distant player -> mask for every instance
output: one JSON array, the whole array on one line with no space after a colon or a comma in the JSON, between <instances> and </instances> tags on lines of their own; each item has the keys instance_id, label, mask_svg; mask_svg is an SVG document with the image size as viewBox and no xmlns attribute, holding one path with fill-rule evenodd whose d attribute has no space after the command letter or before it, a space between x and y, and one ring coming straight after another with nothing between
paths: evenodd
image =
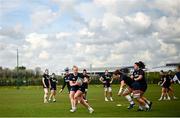
<instances>
[{"instance_id":1,"label":"distant player","mask_svg":"<svg viewBox=\"0 0 180 118\"><path fill-rule=\"evenodd\" d=\"M108 70L105 70L105 74L101 76L99 80L103 83L104 87L104 93L105 101L109 101L108 99L108 95L109 93L109 97L110 101L113 101L112 95L112 91L111 84L113 80L113 79L109 73Z\"/></svg>"},{"instance_id":2,"label":"distant player","mask_svg":"<svg viewBox=\"0 0 180 118\"><path fill-rule=\"evenodd\" d=\"M122 95L123 96L128 100L130 104L128 108L129 109L133 108L133 107L135 104L130 94L132 93L132 84L134 81L129 77L125 74L120 71L121 70L116 70L113 74L118 77L118 78L120 81L120 88L118 92L118 96ZM125 87L126 86L128 87Z\"/></svg>"},{"instance_id":3,"label":"distant player","mask_svg":"<svg viewBox=\"0 0 180 118\"><path fill-rule=\"evenodd\" d=\"M68 67L66 68L65 68L64 72L65 70L65 76L63 77L64 83L63 81L63 85L59 92L61 93L64 89L67 84L68 92L70 92L70 88L69 79L70 76L69 69Z\"/></svg>"},{"instance_id":4,"label":"distant player","mask_svg":"<svg viewBox=\"0 0 180 118\"><path fill-rule=\"evenodd\" d=\"M50 82L51 86L50 91L51 89L51 93L49 97L49 101L50 103L52 99L54 103L55 102L56 102L55 96L56 94L56 88L57 90L56 85L58 83L55 73L52 73L51 77L50 78Z\"/></svg>"},{"instance_id":5,"label":"distant player","mask_svg":"<svg viewBox=\"0 0 180 118\"><path fill-rule=\"evenodd\" d=\"M89 76L88 74L87 76L87 70L85 69L83 69L83 75L84 79L87 79L87 81L83 83L83 85L85 89L84 96L83 94L85 101L87 101L87 95L88 89L88 85L91 81L90 77Z\"/></svg>"},{"instance_id":6,"label":"distant player","mask_svg":"<svg viewBox=\"0 0 180 118\"><path fill-rule=\"evenodd\" d=\"M139 107L138 111L144 110L143 109L144 107L146 111L149 111L151 109L152 103L143 96L147 89L147 85L145 77L145 72L143 70L145 67L144 63L140 61L138 63L137 61L134 65L134 71L132 76L131 74L131 79L135 80L134 81L132 85L133 91L133 96L137 101L138 102L140 107Z\"/></svg>"},{"instance_id":7,"label":"distant player","mask_svg":"<svg viewBox=\"0 0 180 118\"><path fill-rule=\"evenodd\" d=\"M178 99L174 94L173 84L174 84L173 78L174 76L172 71L170 69L168 72L168 76L170 80L170 86L168 90L168 92L172 99L176 99L174 100Z\"/></svg>"},{"instance_id":8,"label":"distant player","mask_svg":"<svg viewBox=\"0 0 180 118\"><path fill-rule=\"evenodd\" d=\"M164 100L170 100L170 98L168 92L169 88L171 84L171 81L168 75L167 76L167 72L166 74L162 69L160 72L161 79L161 83L160 86L162 87L162 91L161 96L159 99L159 101Z\"/></svg>"},{"instance_id":9,"label":"distant player","mask_svg":"<svg viewBox=\"0 0 180 118\"><path fill-rule=\"evenodd\" d=\"M87 79L84 79L83 75L79 73L78 72L78 68L77 66L73 66L73 72L70 76L69 80L70 86L71 87L70 90L70 94L72 109L71 108L70 112L75 112L77 109L77 104L79 100L80 102L80 103L88 109L89 113L93 113L94 111L89 105L83 98L83 93L84 95L85 89L83 85L82 87L83 83L87 82Z\"/></svg>"},{"instance_id":10,"label":"distant player","mask_svg":"<svg viewBox=\"0 0 180 118\"><path fill-rule=\"evenodd\" d=\"M42 78L42 82L44 90L44 103L48 103L48 95L49 87L51 87L50 84L50 80L49 71L47 68L44 73Z\"/></svg>"}]
</instances>

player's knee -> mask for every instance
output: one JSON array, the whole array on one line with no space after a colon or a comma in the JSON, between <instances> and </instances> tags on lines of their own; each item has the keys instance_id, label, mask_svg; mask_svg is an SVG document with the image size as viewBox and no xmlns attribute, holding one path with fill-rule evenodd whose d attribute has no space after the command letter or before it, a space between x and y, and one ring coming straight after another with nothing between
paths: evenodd
<instances>
[{"instance_id":1,"label":"player's knee","mask_svg":"<svg viewBox=\"0 0 180 118\"><path fill-rule=\"evenodd\" d=\"M108 87L108 92L112 92L112 88L110 87Z\"/></svg>"},{"instance_id":2,"label":"player's knee","mask_svg":"<svg viewBox=\"0 0 180 118\"><path fill-rule=\"evenodd\" d=\"M105 87L104 90L106 93L108 89Z\"/></svg>"},{"instance_id":3,"label":"player's knee","mask_svg":"<svg viewBox=\"0 0 180 118\"><path fill-rule=\"evenodd\" d=\"M138 99L140 99L140 93L133 93L133 98Z\"/></svg>"}]
</instances>

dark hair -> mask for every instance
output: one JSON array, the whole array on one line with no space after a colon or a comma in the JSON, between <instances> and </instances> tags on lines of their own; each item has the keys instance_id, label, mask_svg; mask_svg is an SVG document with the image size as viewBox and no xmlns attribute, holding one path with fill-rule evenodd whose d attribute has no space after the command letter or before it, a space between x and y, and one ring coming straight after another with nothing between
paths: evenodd
<instances>
[{"instance_id":1,"label":"dark hair","mask_svg":"<svg viewBox=\"0 0 180 118\"><path fill-rule=\"evenodd\" d=\"M65 72L69 71L69 68L67 66L64 70Z\"/></svg>"},{"instance_id":2,"label":"dark hair","mask_svg":"<svg viewBox=\"0 0 180 118\"><path fill-rule=\"evenodd\" d=\"M145 68L145 64L141 61L137 62L134 63L141 69L144 69Z\"/></svg>"},{"instance_id":3,"label":"dark hair","mask_svg":"<svg viewBox=\"0 0 180 118\"><path fill-rule=\"evenodd\" d=\"M112 73L115 75L121 75L123 73L119 70L117 70Z\"/></svg>"},{"instance_id":4,"label":"dark hair","mask_svg":"<svg viewBox=\"0 0 180 118\"><path fill-rule=\"evenodd\" d=\"M88 71L85 69L83 69L83 71Z\"/></svg>"},{"instance_id":5,"label":"dark hair","mask_svg":"<svg viewBox=\"0 0 180 118\"><path fill-rule=\"evenodd\" d=\"M159 72L164 73L164 71L162 70Z\"/></svg>"}]
</instances>

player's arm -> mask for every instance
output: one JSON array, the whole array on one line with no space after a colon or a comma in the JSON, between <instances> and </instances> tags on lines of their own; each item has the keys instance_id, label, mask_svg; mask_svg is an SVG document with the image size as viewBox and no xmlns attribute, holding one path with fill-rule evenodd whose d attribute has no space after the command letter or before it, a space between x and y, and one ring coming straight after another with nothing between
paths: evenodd
<instances>
[{"instance_id":1,"label":"player's arm","mask_svg":"<svg viewBox=\"0 0 180 118\"><path fill-rule=\"evenodd\" d=\"M64 89L67 83L65 81L65 77L63 77L63 81L64 79L63 84L63 85L59 92L62 92Z\"/></svg>"},{"instance_id":2,"label":"player's arm","mask_svg":"<svg viewBox=\"0 0 180 118\"><path fill-rule=\"evenodd\" d=\"M162 83L161 86L163 86L166 81L166 78L164 78Z\"/></svg>"},{"instance_id":3,"label":"player's arm","mask_svg":"<svg viewBox=\"0 0 180 118\"><path fill-rule=\"evenodd\" d=\"M111 79L110 83L112 83L114 79L113 78L112 76Z\"/></svg>"},{"instance_id":4,"label":"player's arm","mask_svg":"<svg viewBox=\"0 0 180 118\"><path fill-rule=\"evenodd\" d=\"M143 75L139 75L138 78L134 78L135 81L141 80L143 77Z\"/></svg>"},{"instance_id":5,"label":"player's arm","mask_svg":"<svg viewBox=\"0 0 180 118\"><path fill-rule=\"evenodd\" d=\"M104 83L103 79L104 79L102 76L98 79L103 83Z\"/></svg>"},{"instance_id":6,"label":"player's arm","mask_svg":"<svg viewBox=\"0 0 180 118\"><path fill-rule=\"evenodd\" d=\"M45 88L46 87L47 87L45 84L44 79L46 78L42 77L42 82Z\"/></svg>"},{"instance_id":7,"label":"player's arm","mask_svg":"<svg viewBox=\"0 0 180 118\"><path fill-rule=\"evenodd\" d=\"M88 78L86 77L84 77L83 83L88 83Z\"/></svg>"},{"instance_id":8,"label":"player's arm","mask_svg":"<svg viewBox=\"0 0 180 118\"><path fill-rule=\"evenodd\" d=\"M48 80L49 86L51 89L51 85L50 78Z\"/></svg>"},{"instance_id":9,"label":"player's arm","mask_svg":"<svg viewBox=\"0 0 180 118\"><path fill-rule=\"evenodd\" d=\"M77 82L69 81L70 86L75 86L79 84Z\"/></svg>"},{"instance_id":10,"label":"player's arm","mask_svg":"<svg viewBox=\"0 0 180 118\"><path fill-rule=\"evenodd\" d=\"M88 85L92 80L92 79L93 78L89 77L88 81Z\"/></svg>"},{"instance_id":11,"label":"player's arm","mask_svg":"<svg viewBox=\"0 0 180 118\"><path fill-rule=\"evenodd\" d=\"M130 77L133 81L134 77L131 73Z\"/></svg>"},{"instance_id":12,"label":"player's arm","mask_svg":"<svg viewBox=\"0 0 180 118\"><path fill-rule=\"evenodd\" d=\"M118 92L118 96L120 96L122 93L123 89L126 84L125 83L123 79L120 83L120 87Z\"/></svg>"}]
</instances>

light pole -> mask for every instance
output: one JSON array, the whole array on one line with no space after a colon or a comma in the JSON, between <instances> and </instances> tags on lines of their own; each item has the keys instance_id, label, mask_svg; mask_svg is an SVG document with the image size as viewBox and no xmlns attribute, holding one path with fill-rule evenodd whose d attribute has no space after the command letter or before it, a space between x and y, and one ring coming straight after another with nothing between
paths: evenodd
<instances>
[{"instance_id":1,"label":"light pole","mask_svg":"<svg viewBox=\"0 0 180 118\"><path fill-rule=\"evenodd\" d=\"M17 89L19 89L19 52L17 47L17 58L16 56L17 61L16 59L17 63L16 67L17 69L17 78L16 82L17 86Z\"/></svg>"}]
</instances>

